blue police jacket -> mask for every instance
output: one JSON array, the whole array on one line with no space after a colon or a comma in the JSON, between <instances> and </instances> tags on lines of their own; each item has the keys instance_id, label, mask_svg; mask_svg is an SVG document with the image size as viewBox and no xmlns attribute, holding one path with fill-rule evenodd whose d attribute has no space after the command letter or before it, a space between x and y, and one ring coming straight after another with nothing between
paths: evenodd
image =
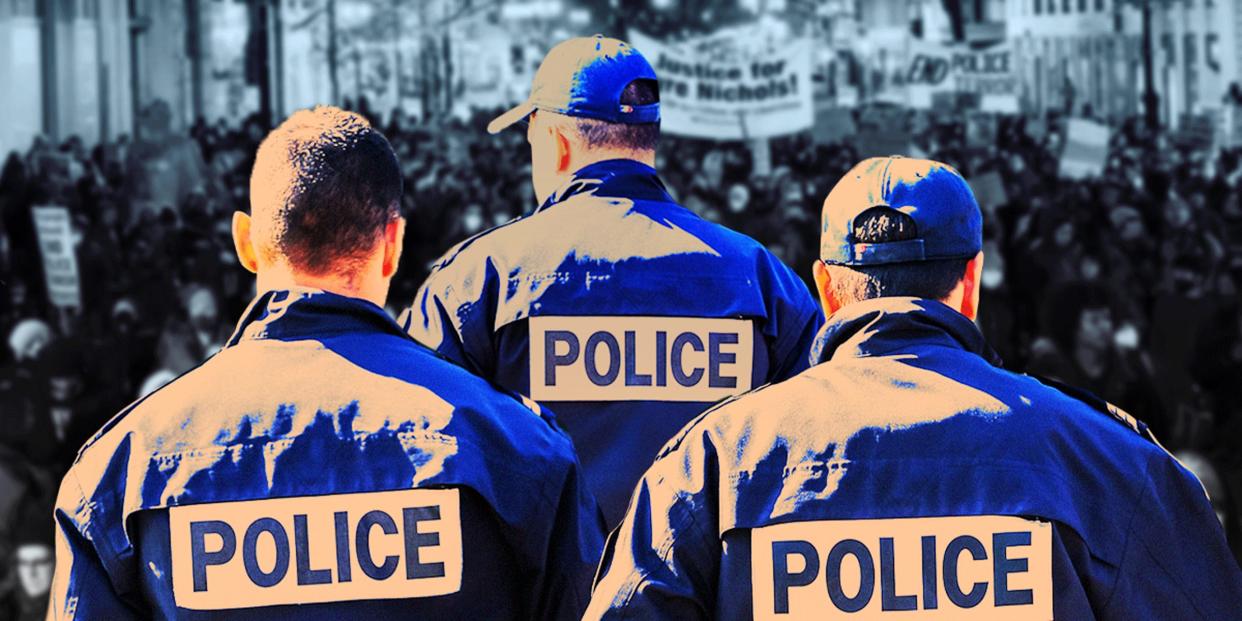
<instances>
[{"instance_id":1,"label":"blue police jacket","mask_svg":"<svg viewBox=\"0 0 1242 621\"><path fill-rule=\"evenodd\" d=\"M608 160L585 167L534 212L459 243L436 265L402 322L415 338L484 377L551 407L575 444L589 482L610 527L619 521L633 487L661 446L697 414L716 401L803 370L822 317L806 286L783 264L754 240L702 219L674 202L651 167L632 160Z\"/></svg>"},{"instance_id":2,"label":"blue police jacket","mask_svg":"<svg viewBox=\"0 0 1242 621\"><path fill-rule=\"evenodd\" d=\"M570 442L549 417L418 345L379 307L367 301L309 289L263 292L251 305L227 345L204 364L128 408L85 445L63 481L55 511L57 562L51 605L53 618L298 619L387 618L577 618L585 606L603 540L602 519L585 485Z\"/></svg>"},{"instance_id":3,"label":"blue police jacket","mask_svg":"<svg viewBox=\"0 0 1242 621\"><path fill-rule=\"evenodd\" d=\"M1238 619L1242 611L1242 574L1227 548L1221 527L1199 482L1151 438L1144 426L1114 408L1098 409L1034 379L1002 370L972 321L937 301L885 297L848 306L831 316L819 340L821 363L789 381L757 390L706 412L667 445L639 484L622 525L609 538L587 618L753 618L878 619L927 618L1028 620Z\"/></svg>"}]
</instances>

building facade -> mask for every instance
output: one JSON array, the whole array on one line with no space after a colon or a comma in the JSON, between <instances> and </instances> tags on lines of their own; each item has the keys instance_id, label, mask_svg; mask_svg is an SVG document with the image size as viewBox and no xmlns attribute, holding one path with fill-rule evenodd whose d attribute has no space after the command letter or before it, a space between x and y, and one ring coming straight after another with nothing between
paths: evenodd
<instances>
[{"instance_id":1,"label":"building facade","mask_svg":"<svg viewBox=\"0 0 1242 621\"><path fill-rule=\"evenodd\" d=\"M88 144L129 130L132 123L132 94L125 86L130 83L128 12L126 0L0 0L0 85L0 108L6 112L0 118L0 153L27 148L35 137L41 135L56 139L78 136Z\"/></svg>"},{"instance_id":2,"label":"building facade","mask_svg":"<svg viewBox=\"0 0 1242 621\"><path fill-rule=\"evenodd\" d=\"M1113 121L1142 113L1145 88L1142 0L1009 0L1005 17L1008 36L1014 44L1024 103L1029 111L1059 110ZM1242 51L1237 47L1237 35L1242 18L1242 3L1226 0L1150 0L1155 90L1159 97L1160 117L1165 126L1176 127L1189 115L1220 116L1226 106L1225 96L1236 79Z\"/></svg>"},{"instance_id":3,"label":"building facade","mask_svg":"<svg viewBox=\"0 0 1242 621\"><path fill-rule=\"evenodd\" d=\"M257 87L246 85L243 74L253 3L237 0L0 0L0 110L0 153L26 149L37 135L59 142L76 136L88 145L134 133L143 109L159 99L169 104L174 127L183 128L197 118L213 119L244 114L257 108Z\"/></svg>"}]
</instances>

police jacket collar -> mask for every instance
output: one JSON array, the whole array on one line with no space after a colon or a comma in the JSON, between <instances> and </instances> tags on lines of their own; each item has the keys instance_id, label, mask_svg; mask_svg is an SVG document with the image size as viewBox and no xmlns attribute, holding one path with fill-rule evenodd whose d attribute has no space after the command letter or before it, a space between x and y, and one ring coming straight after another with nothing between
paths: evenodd
<instances>
[{"instance_id":1,"label":"police jacket collar","mask_svg":"<svg viewBox=\"0 0 1242 621\"><path fill-rule=\"evenodd\" d=\"M674 202L654 168L636 160L626 159L609 159L590 164L576 171L571 180L551 195L535 212L541 211L577 195L586 193L599 196L628 198L634 200L646 200L662 202Z\"/></svg>"},{"instance_id":2,"label":"police jacket collar","mask_svg":"<svg viewBox=\"0 0 1242 621\"><path fill-rule=\"evenodd\" d=\"M384 309L369 301L312 288L294 288L285 290L270 290L258 295L243 314L233 334L227 342L225 348L234 346L245 340L273 339L290 341L308 339L337 334L364 332L385 332L405 338L406 334Z\"/></svg>"},{"instance_id":3,"label":"police jacket collar","mask_svg":"<svg viewBox=\"0 0 1242 621\"><path fill-rule=\"evenodd\" d=\"M1001 359L987 343L976 325L963 315L938 301L908 297L891 297L873 299L848 305L833 314L821 330L811 351L811 363L816 364L836 358L877 356L916 351L920 348L932 345L963 349L982 357L994 366L1000 366Z\"/></svg>"}]
</instances>

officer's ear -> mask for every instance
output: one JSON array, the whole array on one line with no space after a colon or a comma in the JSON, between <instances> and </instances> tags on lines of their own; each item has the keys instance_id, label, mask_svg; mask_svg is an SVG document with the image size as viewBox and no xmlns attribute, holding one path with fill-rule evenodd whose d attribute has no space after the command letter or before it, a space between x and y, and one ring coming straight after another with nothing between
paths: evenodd
<instances>
[{"instance_id":1,"label":"officer's ear","mask_svg":"<svg viewBox=\"0 0 1242 621\"><path fill-rule=\"evenodd\" d=\"M255 249L251 237L251 228L252 220L249 215L241 211L236 211L233 216L232 225L232 233L235 250L241 265L251 273L257 273L257 261Z\"/></svg>"},{"instance_id":2,"label":"officer's ear","mask_svg":"<svg viewBox=\"0 0 1242 621\"><path fill-rule=\"evenodd\" d=\"M976 319L978 312L980 296L980 284L984 258L984 254L981 250L977 255L968 262L964 271L962 282L963 294L959 312L972 321Z\"/></svg>"},{"instance_id":3,"label":"officer's ear","mask_svg":"<svg viewBox=\"0 0 1242 621\"><path fill-rule=\"evenodd\" d=\"M570 170L572 150L572 144L566 131L561 127L557 126L553 126L553 133L556 146L557 168L557 172L574 172Z\"/></svg>"},{"instance_id":4,"label":"officer's ear","mask_svg":"<svg viewBox=\"0 0 1242 621\"><path fill-rule=\"evenodd\" d=\"M384 234L384 252L382 266L382 276L387 279L394 275L398 267L403 248L404 232L406 221L402 216L388 222L385 227Z\"/></svg>"},{"instance_id":5,"label":"officer's ear","mask_svg":"<svg viewBox=\"0 0 1242 621\"><path fill-rule=\"evenodd\" d=\"M818 295L826 318L829 318L844 305L838 300L832 287L831 276L825 263L821 260L817 259L813 264L813 275L816 285L816 291Z\"/></svg>"}]
</instances>

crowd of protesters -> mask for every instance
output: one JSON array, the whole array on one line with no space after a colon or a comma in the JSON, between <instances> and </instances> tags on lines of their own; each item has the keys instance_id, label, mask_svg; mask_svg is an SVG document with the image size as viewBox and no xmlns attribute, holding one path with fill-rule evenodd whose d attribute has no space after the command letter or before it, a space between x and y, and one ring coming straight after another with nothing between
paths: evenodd
<instances>
[{"instance_id":1,"label":"crowd of protesters","mask_svg":"<svg viewBox=\"0 0 1242 621\"><path fill-rule=\"evenodd\" d=\"M0 355L0 549L0 618L40 617L51 569L51 507L56 486L80 445L127 404L198 364L222 345L253 293L253 282L233 258L229 214L245 207L254 152L269 126L255 116L239 124L195 124L188 133L172 131L168 107L156 103L143 112L135 136L89 148L76 138L57 145L39 139L27 152L10 154L0 169L0 332L7 337ZM1242 169L1238 153L1180 146L1166 134L1151 134L1134 121L1116 129L1102 176L1075 182L1058 176L1059 120L1004 116L980 142L961 119L909 115L918 129L909 150L953 164L970 180L995 177L1001 190L981 192L986 224L981 327L1008 367L1089 388L1145 421L1205 482L1236 545L1238 515L1229 502L1242 494L1242 405L1230 390L1242 373ZM390 295L391 313L410 301L434 260L454 243L534 208L526 144L520 131L488 136L480 126L490 115L422 124L400 112L381 118L360 107L390 138L405 170L406 250ZM665 137L658 164L670 192L693 211L757 238L807 278L817 253L819 205L837 179L866 153L869 145L849 139L827 142L801 134L774 140L762 175L749 145ZM71 214L80 285L80 307L54 307L47 294L32 206L65 205Z\"/></svg>"}]
</instances>

